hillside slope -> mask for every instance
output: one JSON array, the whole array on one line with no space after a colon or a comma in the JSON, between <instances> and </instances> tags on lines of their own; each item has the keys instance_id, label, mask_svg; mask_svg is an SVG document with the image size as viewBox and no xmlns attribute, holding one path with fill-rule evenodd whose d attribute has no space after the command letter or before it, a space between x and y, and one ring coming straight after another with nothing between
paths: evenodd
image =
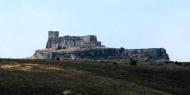
<instances>
[{"instance_id":1,"label":"hillside slope","mask_svg":"<svg viewBox=\"0 0 190 95\"><path fill-rule=\"evenodd\" d=\"M124 63L120 64L116 64L112 62L83 61L69 61L57 62L42 60L12 60L0 59L0 91L1 95L188 95L190 92L190 66L183 67L185 66L169 65L153 65L143 64L135 66L132 66Z\"/></svg>"}]
</instances>

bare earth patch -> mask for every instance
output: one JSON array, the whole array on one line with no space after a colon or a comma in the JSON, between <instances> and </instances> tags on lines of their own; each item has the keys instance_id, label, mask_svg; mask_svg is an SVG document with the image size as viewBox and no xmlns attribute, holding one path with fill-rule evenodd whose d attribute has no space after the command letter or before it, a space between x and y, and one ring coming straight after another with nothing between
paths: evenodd
<instances>
[{"instance_id":1,"label":"bare earth patch","mask_svg":"<svg viewBox=\"0 0 190 95\"><path fill-rule=\"evenodd\" d=\"M54 66L54 67L51 65L52 66L48 65L39 64L25 63L21 64L17 63L13 64L0 64L0 68L3 69L11 71L17 70L26 71L42 71L40 72L47 71L62 71L65 70L59 67Z\"/></svg>"}]
</instances>

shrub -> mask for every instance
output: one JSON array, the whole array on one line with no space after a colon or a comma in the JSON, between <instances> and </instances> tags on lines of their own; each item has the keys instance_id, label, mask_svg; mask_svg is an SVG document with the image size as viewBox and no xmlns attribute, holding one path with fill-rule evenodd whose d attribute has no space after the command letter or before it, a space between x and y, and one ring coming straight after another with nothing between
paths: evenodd
<instances>
[{"instance_id":1,"label":"shrub","mask_svg":"<svg viewBox=\"0 0 190 95\"><path fill-rule=\"evenodd\" d=\"M182 65L182 63L177 61L175 61L175 64L180 65Z\"/></svg>"},{"instance_id":2,"label":"shrub","mask_svg":"<svg viewBox=\"0 0 190 95\"><path fill-rule=\"evenodd\" d=\"M118 65L118 63L117 62L113 62L113 65Z\"/></svg>"},{"instance_id":3,"label":"shrub","mask_svg":"<svg viewBox=\"0 0 190 95\"><path fill-rule=\"evenodd\" d=\"M137 65L137 61L133 60L130 62L130 65Z\"/></svg>"}]
</instances>

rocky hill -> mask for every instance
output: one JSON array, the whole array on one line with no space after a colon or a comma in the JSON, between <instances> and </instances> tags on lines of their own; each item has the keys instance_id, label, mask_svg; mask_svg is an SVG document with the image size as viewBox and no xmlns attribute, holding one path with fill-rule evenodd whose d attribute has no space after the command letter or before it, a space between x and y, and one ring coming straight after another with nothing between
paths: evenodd
<instances>
[{"instance_id":1,"label":"rocky hill","mask_svg":"<svg viewBox=\"0 0 190 95\"><path fill-rule=\"evenodd\" d=\"M37 50L34 55L33 58L40 59L47 59L56 60L73 59L90 59L107 60L116 60L118 59L132 61L141 61L145 62L150 61L169 61L169 59L168 54L167 54L165 49L161 48L142 49L132 49L114 48L100 48L96 47L98 48L73 48L67 49L55 50L49 49L41 50Z\"/></svg>"},{"instance_id":2,"label":"rocky hill","mask_svg":"<svg viewBox=\"0 0 190 95\"><path fill-rule=\"evenodd\" d=\"M55 32L51 31L50 30L47 44L46 49L38 50L35 53L31 58L34 59L46 59L55 60L74 59L78 60L83 59L87 59L106 60L118 60L137 61L143 61L141 62L154 61L158 62L163 61L161 62L169 61L169 57L165 49L163 48L159 48L139 49L134 49L114 48L108 48L101 45L101 42L97 41L97 37L95 36L69 36L59 37L59 32Z\"/></svg>"}]
</instances>

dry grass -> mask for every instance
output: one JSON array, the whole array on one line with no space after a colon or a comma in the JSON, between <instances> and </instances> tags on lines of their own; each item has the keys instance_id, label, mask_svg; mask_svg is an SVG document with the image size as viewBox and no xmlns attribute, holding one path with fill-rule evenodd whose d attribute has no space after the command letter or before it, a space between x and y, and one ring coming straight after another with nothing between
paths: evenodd
<instances>
[{"instance_id":1,"label":"dry grass","mask_svg":"<svg viewBox=\"0 0 190 95\"><path fill-rule=\"evenodd\" d=\"M38 64L26 63L18 64L20 63L15 63L13 64L0 64L0 68L3 69L11 71L17 70L24 71L39 71L37 72L42 71L40 72L46 71L44 72L49 71L63 71L64 69L57 67L54 65L50 65Z\"/></svg>"},{"instance_id":2,"label":"dry grass","mask_svg":"<svg viewBox=\"0 0 190 95\"><path fill-rule=\"evenodd\" d=\"M164 65L153 65L147 64L149 65L143 64L144 65L131 66L127 64L119 64L115 65L111 62L83 61L71 61L69 60L61 62L56 62L44 60L10 60L2 59L0 62L0 89L1 95L64 95L63 92L70 92L70 95L188 95L190 90L190 71L189 66L183 67L185 66L171 65L168 64Z\"/></svg>"}]
</instances>

